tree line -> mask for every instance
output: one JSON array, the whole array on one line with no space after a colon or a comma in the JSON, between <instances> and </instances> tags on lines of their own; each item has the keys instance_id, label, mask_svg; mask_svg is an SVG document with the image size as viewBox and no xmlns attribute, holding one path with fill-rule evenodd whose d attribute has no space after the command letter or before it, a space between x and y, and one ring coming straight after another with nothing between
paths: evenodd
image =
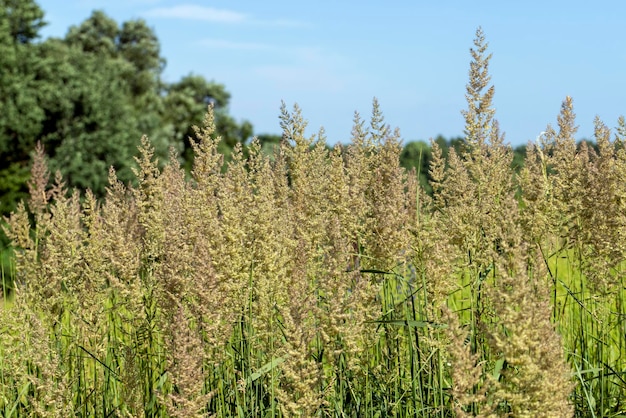
<instances>
[{"instance_id":1,"label":"tree line","mask_svg":"<svg viewBox=\"0 0 626 418\"><path fill-rule=\"evenodd\" d=\"M109 167L114 166L121 181L131 181L133 160L141 135L149 136L159 155L166 157L171 146L178 152L184 165L190 165L191 151L189 140L192 125L201 123L209 103L215 107L217 132L223 139L223 150L226 154L237 143L247 141L253 134L252 124L247 121L237 121L228 112L230 94L223 85L192 73L170 84L161 80L166 60L161 56L159 41L153 30L141 19L118 23L101 11L95 11L81 24L70 27L64 37L41 40L40 30L45 24L43 10L32 0L0 0L0 195L2 199L0 210L4 215L14 209L16 202L25 196L31 156L38 140L44 145L52 172L60 170L69 187L90 188L97 195L102 195L106 187Z\"/></svg>"}]
</instances>

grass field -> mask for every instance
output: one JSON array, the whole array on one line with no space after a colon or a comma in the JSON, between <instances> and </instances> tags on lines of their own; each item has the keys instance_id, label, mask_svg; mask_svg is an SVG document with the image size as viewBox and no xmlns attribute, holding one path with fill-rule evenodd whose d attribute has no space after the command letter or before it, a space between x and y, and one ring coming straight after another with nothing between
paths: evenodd
<instances>
[{"instance_id":1,"label":"grass field","mask_svg":"<svg viewBox=\"0 0 626 418\"><path fill-rule=\"evenodd\" d=\"M122 185L111 170L107 197L99 201L90 193L67 192L59 176L50 186L42 147L34 158L29 200L7 220L6 231L13 243L15 291L0 307L0 415L7 417L190 417L199 416L234 417L466 417L626 417L626 377L624 256L626 252L626 151L626 124L621 119L614 138L599 120L596 125L597 152L575 142L575 121L571 99L564 100L556 129L548 128L538 144L529 147L524 169L517 175L511 168L512 150L504 144L493 116L485 41L479 30L472 53L464 150L444 158L435 143L430 171L433 194L429 197L418 184L418 173L407 173L398 165L401 146L397 134L389 130L375 101L370 124L355 116L352 143L329 150L322 135L305 136L306 124L298 108L282 109L281 120L285 141L275 155L264 155L254 143L247 159L238 148L224 171L210 111L198 132L192 174L182 171L174 154L164 167L156 162L148 139L142 139L135 186Z\"/></svg>"}]
</instances>

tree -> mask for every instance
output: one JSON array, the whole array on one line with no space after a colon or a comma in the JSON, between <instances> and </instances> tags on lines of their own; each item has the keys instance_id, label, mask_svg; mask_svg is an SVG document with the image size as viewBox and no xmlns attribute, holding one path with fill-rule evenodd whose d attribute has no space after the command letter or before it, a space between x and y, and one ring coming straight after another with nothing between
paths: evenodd
<instances>
[{"instance_id":1,"label":"tree","mask_svg":"<svg viewBox=\"0 0 626 418\"><path fill-rule=\"evenodd\" d=\"M81 24L70 27L65 38L34 43L43 24L43 11L31 0L0 0L0 140L0 213L7 214L21 197L25 197L31 153L40 139L50 158L49 164L52 170L60 170L70 188L90 189L98 196L103 195L108 179L108 167L114 166L121 181L131 181L134 177L131 169L141 135L148 135L161 162L166 160L171 146L184 158L186 167L191 167L192 154L189 139L195 136L190 126L201 124L209 104L215 105L217 134L223 138L219 149L226 154L238 143L245 143L252 134L252 126L248 121L238 122L228 114L229 94L223 85L192 74L176 82L165 85L160 79L166 61L161 57L159 39L144 20L131 20L120 25L101 11L95 11Z\"/></svg>"},{"instance_id":2,"label":"tree","mask_svg":"<svg viewBox=\"0 0 626 418\"><path fill-rule=\"evenodd\" d=\"M140 97L148 93L156 91L160 86L160 77L165 65L165 59L160 56L160 45L157 37L153 30L148 27L145 21L140 19L123 23L122 27L119 33L117 48L119 55L133 66L133 73L128 75L132 77L131 84L131 92L134 97Z\"/></svg>"},{"instance_id":3,"label":"tree","mask_svg":"<svg viewBox=\"0 0 626 418\"><path fill-rule=\"evenodd\" d=\"M420 184L425 191L429 194L432 192L429 182L430 181L429 172L430 163L432 158L432 150L429 144L423 141L411 141L405 145L400 156L400 163L405 169L410 170L415 168Z\"/></svg>"},{"instance_id":4,"label":"tree","mask_svg":"<svg viewBox=\"0 0 626 418\"><path fill-rule=\"evenodd\" d=\"M29 173L27 161L29 153L32 149L44 119L44 114L38 104L37 95L38 83L31 71L37 59L33 41L39 37L38 30L44 26L43 12L32 0L0 0L0 195L2 199L0 203L0 213L6 213L13 209L17 200L24 196L24 185Z\"/></svg>"},{"instance_id":5,"label":"tree","mask_svg":"<svg viewBox=\"0 0 626 418\"><path fill-rule=\"evenodd\" d=\"M283 135L273 134L268 134L267 133L263 134L255 135L259 141L261 145L261 149L262 153L267 154L265 155L273 156L276 149L278 149L283 139Z\"/></svg>"},{"instance_id":6,"label":"tree","mask_svg":"<svg viewBox=\"0 0 626 418\"><path fill-rule=\"evenodd\" d=\"M116 22L101 11L94 11L91 16L87 19L79 26L71 26L64 40L68 45L77 47L84 52L111 57L117 56L117 40L119 28Z\"/></svg>"},{"instance_id":7,"label":"tree","mask_svg":"<svg viewBox=\"0 0 626 418\"><path fill-rule=\"evenodd\" d=\"M165 59L160 56L160 44L154 31L141 19L124 22L121 27L102 11L94 11L91 16L78 26L71 27L65 38L66 43L88 55L97 56L103 59L114 60L127 64L119 74L128 88L126 92L127 98L131 105L130 111L137 122L128 129L136 129L135 134L137 138L144 134L149 135L158 155L163 158L167 156L169 147L174 146L179 152L182 148L169 135L170 131L163 128L161 123L162 101L161 93L162 87L160 77L165 65Z\"/></svg>"},{"instance_id":8,"label":"tree","mask_svg":"<svg viewBox=\"0 0 626 418\"><path fill-rule=\"evenodd\" d=\"M512 167L516 173L520 172L521 168L523 168L527 153L527 145L521 145L516 147L513 151L514 154L513 158Z\"/></svg>"},{"instance_id":9,"label":"tree","mask_svg":"<svg viewBox=\"0 0 626 418\"><path fill-rule=\"evenodd\" d=\"M119 59L111 59L98 54L86 54L79 49L58 40L51 39L41 45L41 60L36 69L37 75L43 80L40 101L45 113L45 121L40 137L48 152L51 169L61 171L69 185L83 189L90 188L98 195L102 195L107 184L108 167L114 166L123 181L130 181L133 177L131 167L138 139L141 134L130 97L131 87L124 77L132 67L129 63Z\"/></svg>"},{"instance_id":10,"label":"tree","mask_svg":"<svg viewBox=\"0 0 626 418\"><path fill-rule=\"evenodd\" d=\"M166 85L163 109L163 121L169 128L177 141L182 141L184 145L183 158L186 169L192 168L193 152L190 142L195 136L192 126L200 126L209 105L213 105L215 114L216 135L222 138L218 149L228 157L231 151L237 143L244 143L253 135L253 128L251 123L247 121L239 123L228 114L228 106L230 95L222 84L208 81L202 76L191 74L183 77L180 81Z\"/></svg>"},{"instance_id":11,"label":"tree","mask_svg":"<svg viewBox=\"0 0 626 418\"><path fill-rule=\"evenodd\" d=\"M21 44L28 44L39 37L39 30L46 24L43 19L44 13L42 9L32 0L0 0L0 24L14 43Z\"/></svg>"}]
</instances>

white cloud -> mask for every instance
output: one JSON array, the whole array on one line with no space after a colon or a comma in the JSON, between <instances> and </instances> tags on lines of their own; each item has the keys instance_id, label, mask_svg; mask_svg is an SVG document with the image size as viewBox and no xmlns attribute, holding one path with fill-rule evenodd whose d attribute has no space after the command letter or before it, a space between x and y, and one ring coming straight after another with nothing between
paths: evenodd
<instances>
[{"instance_id":1,"label":"white cloud","mask_svg":"<svg viewBox=\"0 0 626 418\"><path fill-rule=\"evenodd\" d=\"M200 20L215 23L238 24L249 24L261 26L286 27L300 27L307 26L303 23L298 21L286 19L265 20L253 18L246 14L231 10L188 4L175 6L155 8L150 10L145 13L146 16L151 17L170 18L192 20Z\"/></svg>"},{"instance_id":2,"label":"white cloud","mask_svg":"<svg viewBox=\"0 0 626 418\"><path fill-rule=\"evenodd\" d=\"M202 46L214 49L240 50L259 51L277 50L278 48L273 45L260 43L250 42L243 42L231 41L220 39L214 39L208 38L208 39L199 40L198 44Z\"/></svg>"},{"instance_id":3,"label":"white cloud","mask_svg":"<svg viewBox=\"0 0 626 418\"><path fill-rule=\"evenodd\" d=\"M237 41L215 38L206 38L196 42L201 47L231 51L264 52L264 57L261 62L247 70L248 78L251 73L254 78L261 80L263 84L268 84L281 91L321 91L335 93L344 89L360 76L353 71L349 61L342 55L314 46L293 46L268 43ZM274 56L279 56L282 64L276 64Z\"/></svg>"},{"instance_id":4,"label":"white cloud","mask_svg":"<svg viewBox=\"0 0 626 418\"><path fill-rule=\"evenodd\" d=\"M237 12L229 10L193 5L181 5L170 7L163 7L150 10L146 13L147 16L152 17L173 18L223 23L242 23L249 20L247 15Z\"/></svg>"}]
</instances>

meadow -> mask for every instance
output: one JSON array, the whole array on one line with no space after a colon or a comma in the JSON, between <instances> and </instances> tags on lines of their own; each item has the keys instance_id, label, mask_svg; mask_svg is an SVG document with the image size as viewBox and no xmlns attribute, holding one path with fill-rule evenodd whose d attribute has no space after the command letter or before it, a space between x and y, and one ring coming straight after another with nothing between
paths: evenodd
<instances>
[{"instance_id":1,"label":"meadow","mask_svg":"<svg viewBox=\"0 0 626 418\"><path fill-rule=\"evenodd\" d=\"M297 106L280 110L284 142L270 155L254 141L246 154L237 147L225 169L211 109L196 132L194 169L187 174L174 151L165 165L156 160L149 139L140 141L135 184L122 184L111 168L106 198L99 200L89 191L66 190L60 174L51 183L43 147L38 147L33 163L29 198L6 221L5 231L13 242L15 289L0 308L0 414L5 417L389 417L626 417L626 287L624 283L626 240L626 122L621 117L614 132L597 119L595 137L598 150L577 143L573 101L565 98L554 129L549 125L536 144L530 144L524 166L518 175L512 167L513 150L503 142L491 103L495 90L489 83L487 44L479 29L474 45L467 88L466 137L463 149L444 158L435 142L430 170L432 196L418 182L419 173L406 171L400 166L401 138L387 126L376 100L368 123L355 113L351 144L327 147L324 131L307 136L305 119Z\"/></svg>"}]
</instances>

